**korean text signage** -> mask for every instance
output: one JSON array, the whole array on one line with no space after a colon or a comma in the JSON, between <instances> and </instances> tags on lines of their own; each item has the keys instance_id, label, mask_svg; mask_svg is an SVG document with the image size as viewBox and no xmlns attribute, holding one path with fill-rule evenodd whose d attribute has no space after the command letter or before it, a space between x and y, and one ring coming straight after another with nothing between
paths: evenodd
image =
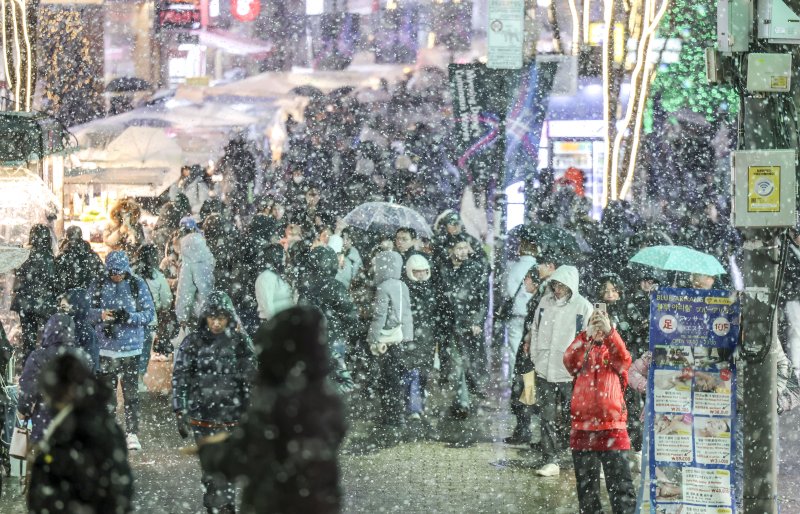
<instances>
[{"instance_id":1,"label":"korean text signage","mask_svg":"<svg viewBox=\"0 0 800 514\"><path fill-rule=\"evenodd\" d=\"M781 166L750 166L748 169L748 198L747 200L748 212L780 212L780 180Z\"/></svg>"},{"instance_id":2,"label":"korean text signage","mask_svg":"<svg viewBox=\"0 0 800 514\"><path fill-rule=\"evenodd\" d=\"M665 288L654 292L651 299L650 346L652 361L649 371L646 423L647 437L643 512L688 512L726 514L735 512L734 478L736 415L736 371L732 358L739 332L739 302L731 299L727 291Z\"/></svg>"},{"instance_id":3,"label":"korean text signage","mask_svg":"<svg viewBox=\"0 0 800 514\"><path fill-rule=\"evenodd\" d=\"M158 2L158 9L157 13L158 25L160 28L181 29L199 29L201 24L201 14L199 0L170 0Z\"/></svg>"},{"instance_id":4,"label":"korean text signage","mask_svg":"<svg viewBox=\"0 0 800 514\"><path fill-rule=\"evenodd\" d=\"M496 69L518 69L522 67L523 57L524 29L524 0L488 0L488 28L487 32L488 52L488 67Z\"/></svg>"}]
</instances>

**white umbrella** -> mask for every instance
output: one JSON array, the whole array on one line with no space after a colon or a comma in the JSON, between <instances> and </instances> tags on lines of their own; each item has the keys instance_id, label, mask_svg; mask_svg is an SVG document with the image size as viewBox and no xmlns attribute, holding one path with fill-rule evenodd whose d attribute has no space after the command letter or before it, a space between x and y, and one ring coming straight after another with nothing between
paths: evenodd
<instances>
[{"instance_id":1,"label":"white umbrella","mask_svg":"<svg viewBox=\"0 0 800 514\"><path fill-rule=\"evenodd\" d=\"M401 205L385 202L368 202L358 206L344 217L344 221L351 226L367 230L392 231L402 227L408 227L413 229L421 236L432 237L432 232L425 219L421 214L414 210Z\"/></svg>"},{"instance_id":2,"label":"white umbrella","mask_svg":"<svg viewBox=\"0 0 800 514\"><path fill-rule=\"evenodd\" d=\"M203 103L176 107L168 110L163 118L179 126L203 127L245 127L257 123L258 119L255 117L225 105L213 103Z\"/></svg>"},{"instance_id":3,"label":"white umbrella","mask_svg":"<svg viewBox=\"0 0 800 514\"><path fill-rule=\"evenodd\" d=\"M25 262L30 254L30 249L8 246L0 246L0 275L13 271Z\"/></svg>"},{"instance_id":4,"label":"white umbrella","mask_svg":"<svg viewBox=\"0 0 800 514\"><path fill-rule=\"evenodd\" d=\"M182 149L174 139L168 136L163 128L143 127L128 127L113 141L107 146L104 167L156 168L165 168L180 167L182 162Z\"/></svg>"}]
</instances>

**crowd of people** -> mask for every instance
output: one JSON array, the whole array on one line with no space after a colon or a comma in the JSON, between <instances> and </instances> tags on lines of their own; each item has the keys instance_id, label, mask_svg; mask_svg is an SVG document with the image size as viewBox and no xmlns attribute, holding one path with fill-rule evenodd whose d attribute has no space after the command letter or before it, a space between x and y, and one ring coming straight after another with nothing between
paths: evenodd
<instances>
[{"instance_id":1,"label":"crowd of people","mask_svg":"<svg viewBox=\"0 0 800 514\"><path fill-rule=\"evenodd\" d=\"M143 223L142 208L134 199L122 198L112 210L102 239L109 253L102 260L76 227L69 227L58 246L48 225L34 225L29 236L30 257L17 271L12 308L21 320L18 418L31 422L31 512L131 511L133 485L126 452L143 450L139 437L140 401L151 359L172 364L172 405L177 433L197 443L208 512L235 512L235 479L244 479L242 509L247 512L337 512L341 502L336 459L346 431L346 414L362 416L364 404L373 403L379 446L437 437L435 427L441 418L456 423L477 418L492 395L495 348L507 348L511 371L507 378L515 424L505 443L532 447L536 452L535 475L557 476L570 459L575 470L580 513L600 512L600 476L604 472L614 513L634 512L636 498L631 475L640 469L643 440L641 374L649 362L648 343L650 293L662 283L707 289L736 287L740 242L713 199L705 207L705 219L682 213L649 221L624 201L608 205L600 222L593 221L580 184L551 183L544 172L529 223L512 233L513 248L503 298L494 298L495 313L490 313L490 264L482 242L467 233L459 213L451 209L453 184L441 179L445 153L431 124L399 125L396 109L424 106L401 95L377 109L366 110L347 96L317 106L313 98L302 125L289 120L286 158L259 179L258 161L241 138L231 141L220 164L227 177L220 187L201 166L188 166L163 198L153 226ZM676 242L717 255L731 277L675 276L627 264L638 248ZM406 225L372 230L348 226L342 219L351 208L370 200L392 200L419 210L434 225L431 238ZM787 279L786 302L793 359L798 360L797 293ZM446 407L436 412L428 404L434 390L446 398ZM491 315L506 325L502 338L488 330ZM119 385L123 402L123 429L114 420ZM10 350L0 331L0 361ZM636 385L628 388L628 369Z\"/></svg>"}]
</instances>

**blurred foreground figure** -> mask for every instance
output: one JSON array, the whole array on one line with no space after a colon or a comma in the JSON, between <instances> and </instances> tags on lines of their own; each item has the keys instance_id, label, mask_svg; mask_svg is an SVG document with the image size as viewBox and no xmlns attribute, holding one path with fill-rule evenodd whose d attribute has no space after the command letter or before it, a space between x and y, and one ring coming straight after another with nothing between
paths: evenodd
<instances>
[{"instance_id":1,"label":"blurred foreground figure","mask_svg":"<svg viewBox=\"0 0 800 514\"><path fill-rule=\"evenodd\" d=\"M49 362L43 369L39 379L39 388L53 417L40 444L32 467L28 498L29 513L67 513L110 514L132 512L133 484L124 434L106 407L112 392L94 377L80 356L67 353Z\"/></svg>"},{"instance_id":2,"label":"blurred foreground figure","mask_svg":"<svg viewBox=\"0 0 800 514\"><path fill-rule=\"evenodd\" d=\"M259 374L252 393L251 407L242 423L230 436L222 434L200 441L200 458L205 469L215 469L230 479L242 478L244 487L242 502L242 513L335 513L341 510L341 494L337 455L346 431L342 403L328 377L332 369L324 316L317 308L299 306L280 312L258 330L255 340L259 363Z\"/></svg>"}]
</instances>

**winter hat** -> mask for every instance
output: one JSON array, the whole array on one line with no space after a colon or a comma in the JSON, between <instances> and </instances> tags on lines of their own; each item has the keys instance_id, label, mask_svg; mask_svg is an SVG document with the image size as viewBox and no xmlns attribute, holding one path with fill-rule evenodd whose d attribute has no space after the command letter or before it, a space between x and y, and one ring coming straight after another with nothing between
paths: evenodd
<instances>
[{"instance_id":1,"label":"winter hat","mask_svg":"<svg viewBox=\"0 0 800 514\"><path fill-rule=\"evenodd\" d=\"M413 254L408 259L406 265L406 274L409 279L414 282L418 282L421 281L414 276L413 271L419 271L424 270L428 272L425 280L429 280L431 276L430 270L431 270L428 260L423 256L419 254Z\"/></svg>"},{"instance_id":2,"label":"winter hat","mask_svg":"<svg viewBox=\"0 0 800 514\"><path fill-rule=\"evenodd\" d=\"M344 243L342 237L335 234L330 236L328 242L327 246L333 250L334 252L338 254L342 252Z\"/></svg>"},{"instance_id":3,"label":"winter hat","mask_svg":"<svg viewBox=\"0 0 800 514\"><path fill-rule=\"evenodd\" d=\"M200 229L195 219L190 216L186 216L180 220L180 224L179 225L181 229L186 232L199 232Z\"/></svg>"},{"instance_id":4,"label":"winter hat","mask_svg":"<svg viewBox=\"0 0 800 514\"><path fill-rule=\"evenodd\" d=\"M106 265L106 270L111 274L118 274L131 273L131 268L127 254L123 251L112 251L107 255L105 263Z\"/></svg>"}]
</instances>

